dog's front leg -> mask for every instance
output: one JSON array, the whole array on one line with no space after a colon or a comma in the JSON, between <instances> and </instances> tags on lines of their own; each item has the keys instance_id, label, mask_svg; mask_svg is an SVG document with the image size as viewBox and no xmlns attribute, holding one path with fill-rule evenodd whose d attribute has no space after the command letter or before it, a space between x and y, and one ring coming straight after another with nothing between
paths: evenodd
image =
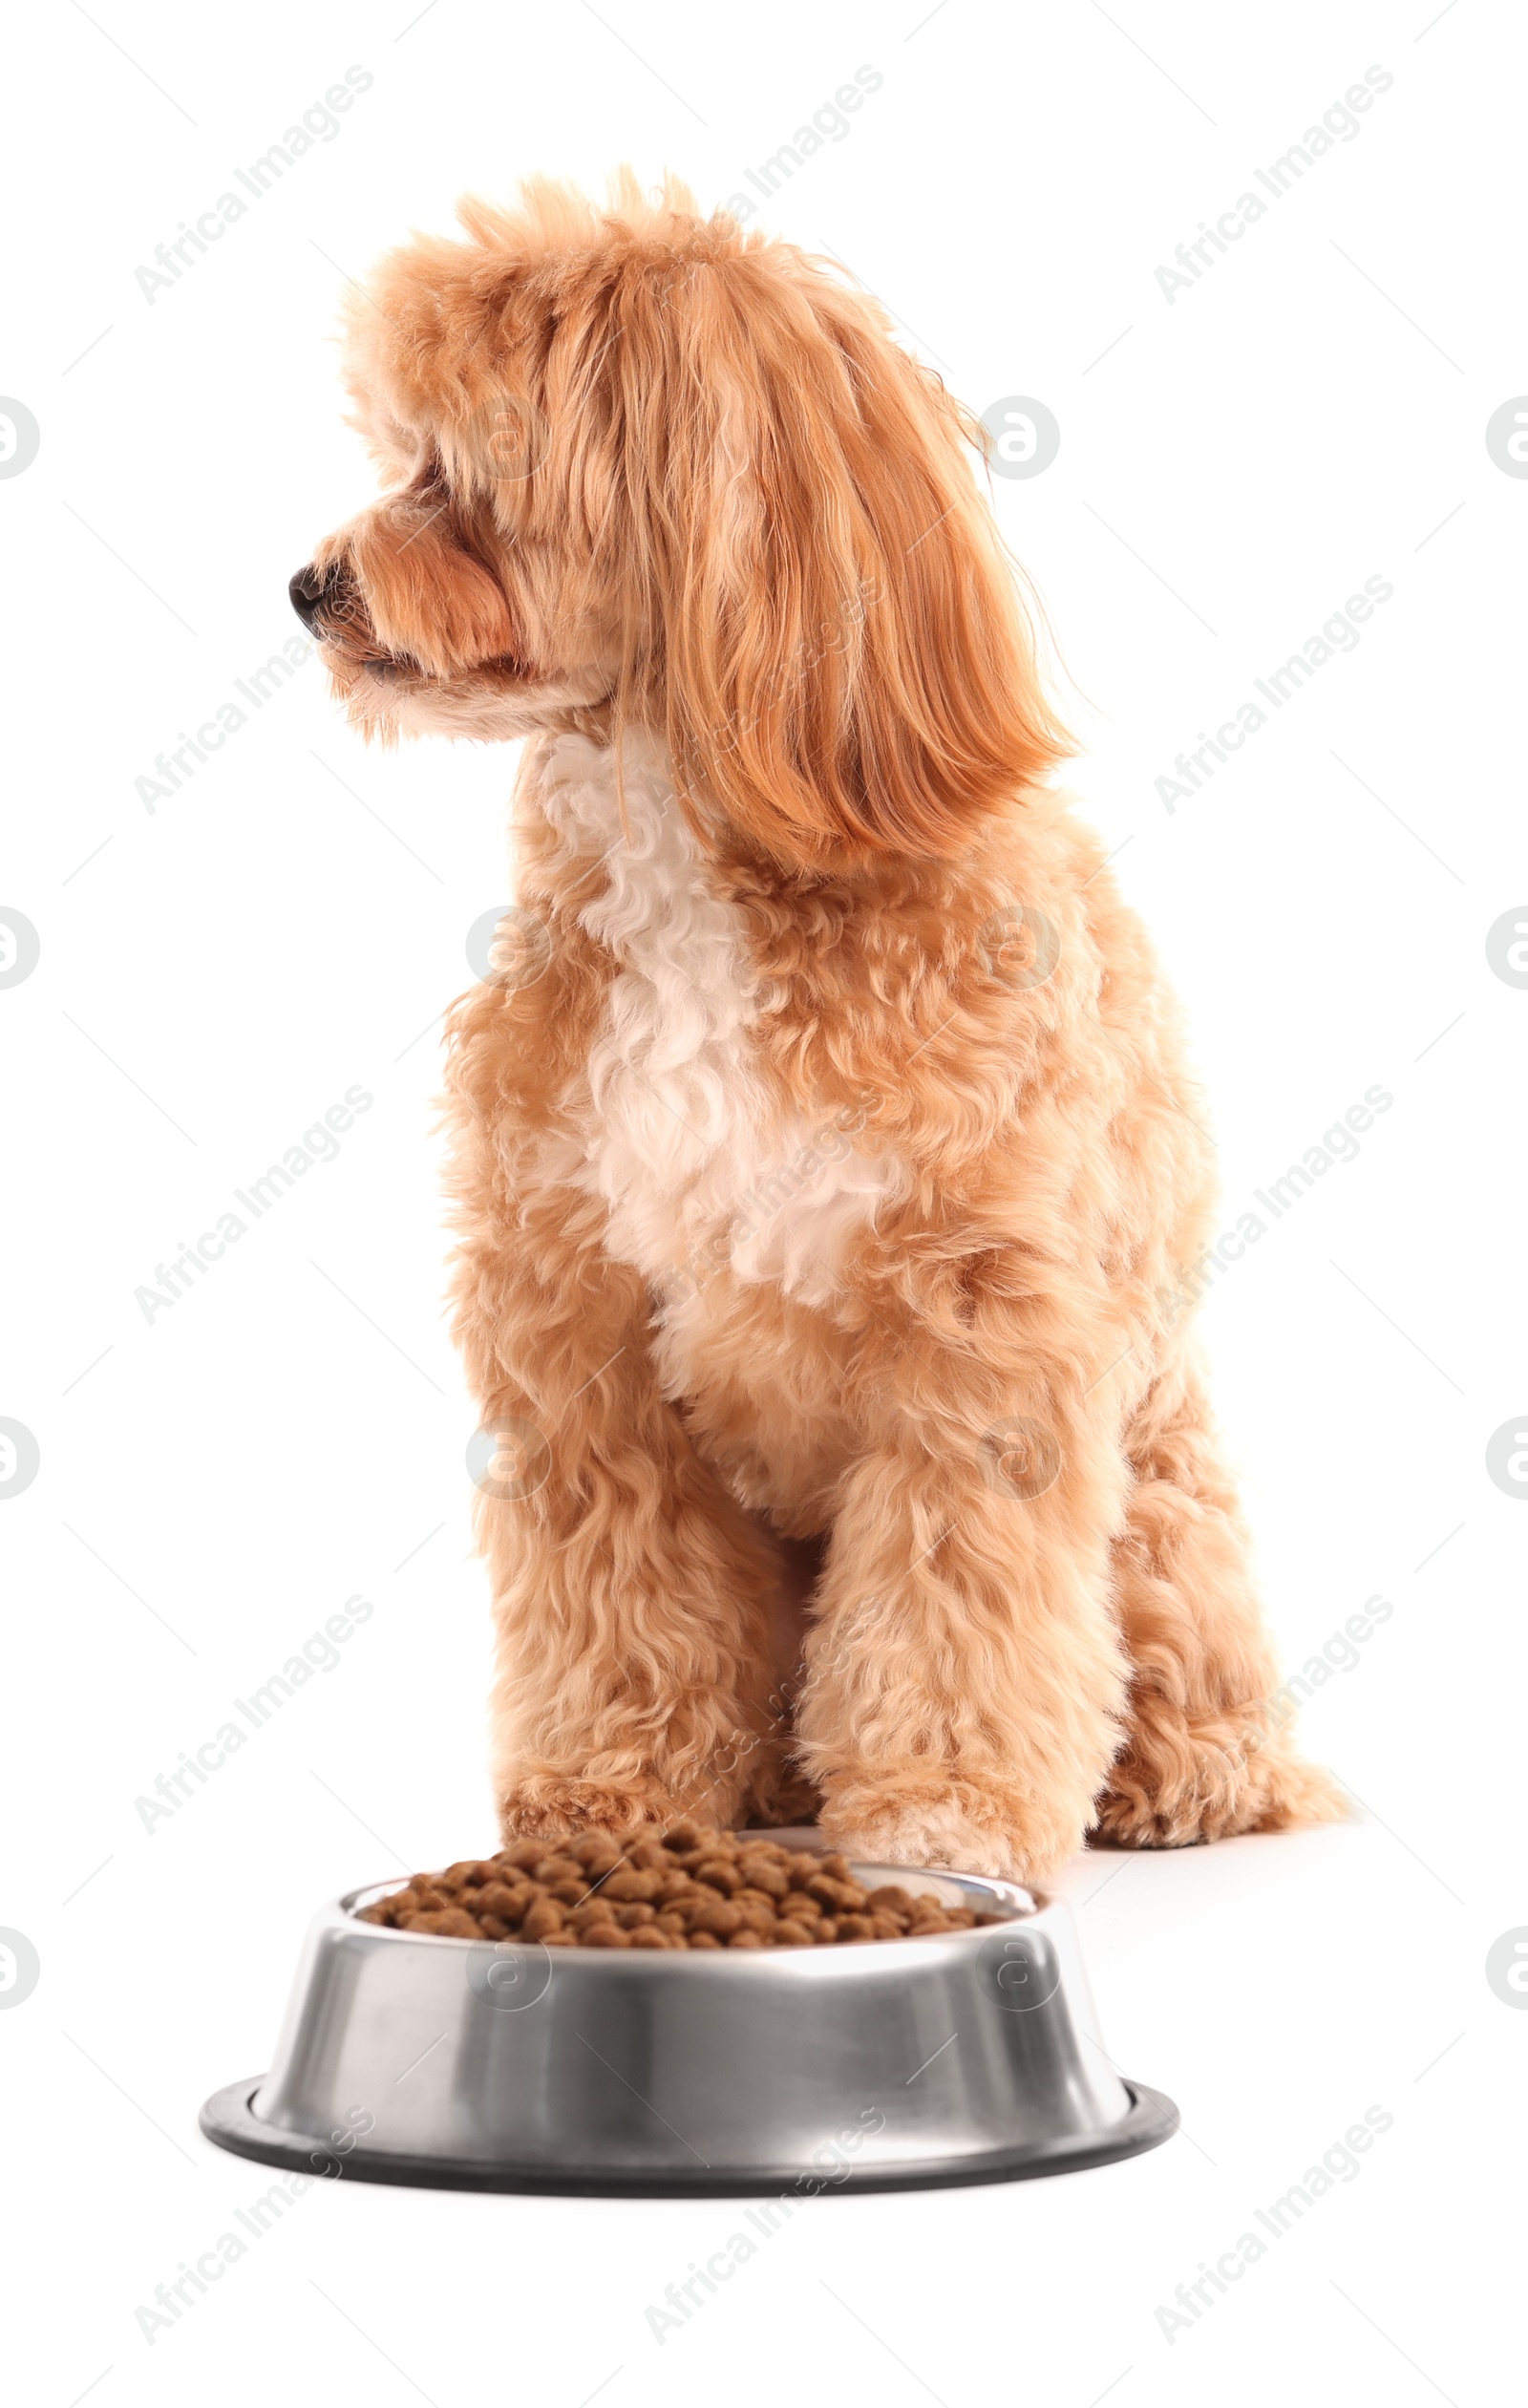
<instances>
[{"instance_id":1,"label":"dog's front leg","mask_svg":"<svg viewBox=\"0 0 1528 2408\"><path fill-rule=\"evenodd\" d=\"M889 1396L879 1443L851 1473L832 1534L797 1720L803 1764L822 1790L821 1824L836 1843L872 1861L944 1865L1023 1879L1041 1879L1080 1843L1117 1743L1127 1673L1109 1602L1109 1536L1119 1518L1128 1474L1111 1433L1084 1399L1067 1416L1046 1402L987 1425L943 1403L912 1414Z\"/></svg>"},{"instance_id":2,"label":"dog's front leg","mask_svg":"<svg viewBox=\"0 0 1528 2408\"><path fill-rule=\"evenodd\" d=\"M783 1741L770 1708L769 1609L778 1569L769 1541L697 1456L675 1407L660 1395L648 1343L649 1297L637 1275L605 1257L592 1231L570 1223L565 1199L530 1202L510 1243L489 1245L478 1263L473 1311L482 1342L474 1347L484 1401L479 1533L493 1571L498 1658L493 1705L493 1761L504 1834L623 1827L639 1819L694 1812L725 1823L761 1780Z\"/></svg>"}]
</instances>

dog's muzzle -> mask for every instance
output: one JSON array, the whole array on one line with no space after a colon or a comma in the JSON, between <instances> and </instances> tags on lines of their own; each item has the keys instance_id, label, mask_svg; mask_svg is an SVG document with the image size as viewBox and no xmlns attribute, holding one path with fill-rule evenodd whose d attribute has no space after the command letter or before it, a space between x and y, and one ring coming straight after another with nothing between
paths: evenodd
<instances>
[{"instance_id":1,"label":"dog's muzzle","mask_svg":"<svg viewBox=\"0 0 1528 2408\"><path fill-rule=\"evenodd\" d=\"M289 581L288 593L293 607L306 629L312 632L321 610L328 605L331 610L341 592L344 581L344 571L335 565L321 572L310 563L304 565Z\"/></svg>"}]
</instances>

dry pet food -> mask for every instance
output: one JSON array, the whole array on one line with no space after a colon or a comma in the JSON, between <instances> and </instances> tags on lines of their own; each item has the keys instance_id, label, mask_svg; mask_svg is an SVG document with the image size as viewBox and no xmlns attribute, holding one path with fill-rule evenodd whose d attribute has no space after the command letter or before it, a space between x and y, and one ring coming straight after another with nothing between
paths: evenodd
<instances>
[{"instance_id":1,"label":"dry pet food","mask_svg":"<svg viewBox=\"0 0 1528 2408\"><path fill-rule=\"evenodd\" d=\"M520 1937L551 1947L661 1950L805 1948L923 1936L1004 1920L889 1885L867 1891L854 1880L844 1856L790 1850L761 1833L738 1834L704 1827L687 1819L668 1826L648 1824L616 1838L603 1834L519 1841L490 1859L459 1861L439 1874L415 1874L406 1886L359 1910L361 1920L414 1932L499 1942Z\"/></svg>"}]
</instances>

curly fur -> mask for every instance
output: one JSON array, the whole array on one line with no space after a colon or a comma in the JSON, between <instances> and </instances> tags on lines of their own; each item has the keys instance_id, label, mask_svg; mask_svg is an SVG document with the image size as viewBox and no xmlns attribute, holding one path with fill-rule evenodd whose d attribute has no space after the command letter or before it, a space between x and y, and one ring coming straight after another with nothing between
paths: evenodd
<instances>
[{"instance_id":1,"label":"curly fur","mask_svg":"<svg viewBox=\"0 0 1528 2408\"><path fill-rule=\"evenodd\" d=\"M680 185L648 201L623 176L604 211L559 185L529 185L518 213L464 206L465 242L417 239L388 260L350 314L350 390L393 490L317 550L318 626L336 688L366 733L526 736L516 813L517 903L547 934L528 972L508 951L450 1015L456 1332L485 1426L507 1432L522 1476L478 1502L499 1632L494 1759L506 1832L701 1807L725 1819L817 1814L832 1839L875 1857L1044 1877L1092 1828L1123 1844L1166 1844L1330 1817L1338 1804L1269 1713L1277 1679L1184 1310L1211 1226L1214 1173L1172 997L1092 838L1049 780L1068 743L1042 692L1029 613L970 467L976 424L894 341L878 305L791 246L699 215Z\"/></svg>"}]
</instances>

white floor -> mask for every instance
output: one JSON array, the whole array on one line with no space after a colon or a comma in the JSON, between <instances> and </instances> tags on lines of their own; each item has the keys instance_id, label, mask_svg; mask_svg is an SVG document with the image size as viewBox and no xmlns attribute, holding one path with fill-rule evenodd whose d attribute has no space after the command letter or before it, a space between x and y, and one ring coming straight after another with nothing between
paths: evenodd
<instances>
[{"instance_id":1,"label":"white floor","mask_svg":"<svg viewBox=\"0 0 1528 2408\"><path fill-rule=\"evenodd\" d=\"M336 2396L458 2408L507 2396L577 2403L834 2397L848 2384L898 2402L1042 2398L1051 2408L1239 2400L1500 2401L1504 2302L1517 2291L1522 2238L1516 2184L1525 2141L1518 2021L1486 1988L1463 1907L1398 1837L1374 1824L1154 1857L1090 1854L1067 1869L1111 2055L1179 2102L1183 2131L1158 2152L1110 2168L1010 2186L807 2202L676 2332L647 2313L743 2227L743 2202L626 2203L467 2196L315 2182L260 2239L240 2219L276 2178L206 2145L194 2126L201 2095L265 2061L248 2035L240 1950L148 1921L83 1952L68 1979L67 2039L42 2003L9 2032L10 2276L22 2310L11 2342L31 2359L27 2402L187 2402ZM230 2231L245 2246L215 2284L158 2324L138 2314ZM1326 2159L1307 2208L1268 2211ZM1344 2143L1369 2119L1369 2146Z\"/></svg>"}]
</instances>

